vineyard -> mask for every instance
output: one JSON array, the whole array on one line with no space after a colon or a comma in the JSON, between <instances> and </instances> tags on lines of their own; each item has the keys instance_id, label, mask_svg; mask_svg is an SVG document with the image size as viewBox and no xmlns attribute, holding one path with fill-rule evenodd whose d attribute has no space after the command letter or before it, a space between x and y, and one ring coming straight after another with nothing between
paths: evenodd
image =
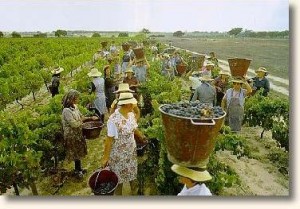
<instances>
[{"instance_id":1,"label":"vineyard","mask_svg":"<svg viewBox=\"0 0 300 209\"><path fill-rule=\"evenodd\" d=\"M26 38L18 39L2 38L0 42L0 158L0 191L2 195L54 195L71 196L82 195L87 196L93 194L87 182L89 177L100 165L106 133L106 126L101 132L100 136L92 141L87 139L88 155L82 162L88 173L80 181L69 174L73 164L66 163L65 158L61 120L62 107L61 103L64 93L72 88L81 92L79 108L84 115L89 116L94 114L85 107L95 99L89 92L90 79L87 75L93 65L103 73L103 67L108 64L113 65L104 58L96 58L102 42L112 40L108 38ZM224 125L217 136L215 149L210 156L207 169L214 178L206 184L214 195L223 196L289 196L289 102L286 96L279 95L273 91L268 98L257 94L246 99L245 108L245 118L241 134L233 134L229 127ZM172 163L168 160L165 142L164 128L159 108L160 104L170 104L189 100L190 94L188 77L178 76L171 80L161 75L161 60L154 59L150 49L151 44L158 44L157 40L150 40L143 37L135 37L133 41L122 38L114 38L116 45L121 46L124 41L143 43L146 56L151 65L149 72L149 80L140 88L144 98L144 104L139 122L140 130L147 136L149 143L144 154L138 158L138 182L137 189L139 195L176 195L182 188L171 169ZM49 92L48 85L51 79L51 69L59 66L64 68L61 78L60 93L53 98ZM181 54L187 61L191 54L187 50L182 50ZM160 45L163 51L167 46L162 43ZM124 55L120 50L119 59ZM223 114L218 109L215 114ZM255 63L260 66L265 63Z\"/></svg>"}]
</instances>

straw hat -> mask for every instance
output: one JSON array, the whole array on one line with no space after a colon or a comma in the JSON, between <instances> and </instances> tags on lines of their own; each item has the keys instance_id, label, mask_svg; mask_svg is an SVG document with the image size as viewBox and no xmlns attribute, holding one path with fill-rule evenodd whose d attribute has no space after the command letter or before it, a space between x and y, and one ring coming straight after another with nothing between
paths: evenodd
<instances>
[{"instance_id":1,"label":"straw hat","mask_svg":"<svg viewBox=\"0 0 300 209\"><path fill-rule=\"evenodd\" d=\"M211 62L208 62L207 61L206 66L213 66L215 65Z\"/></svg>"},{"instance_id":2,"label":"straw hat","mask_svg":"<svg viewBox=\"0 0 300 209\"><path fill-rule=\"evenodd\" d=\"M65 70L61 67L57 67L59 68L56 68L50 72L55 75L56 74L58 74L64 71Z\"/></svg>"},{"instance_id":3,"label":"straw hat","mask_svg":"<svg viewBox=\"0 0 300 209\"><path fill-rule=\"evenodd\" d=\"M135 72L131 69L133 68L127 68L125 72L126 73L133 73Z\"/></svg>"},{"instance_id":4,"label":"straw hat","mask_svg":"<svg viewBox=\"0 0 300 209\"><path fill-rule=\"evenodd\" d=\"M200 182L208 181L212 179L211 175L206 170L202 171L197 171L190 168L185 167L174 164L171 168L172 171L181 176L183 176L191 179L195 181Z\"/></svg>"},{"instance_id":5,"label":"straw hat","mask_svg":"<svg viewBox=\"0 0 300 209\"><path fill-rule=\"evenodd\" d=\"M165 53L163 55L164 58L170 58L169 54Z\"/></svg>"},{"instance_id":6,"label":"straw hat","mask_svg":"<svg viewBox=\"0 0 300 209\"><path fill-rule=\"evenodd\" d=\"M220 70L219 75L226 75L230 77L231 75L229 72L221 71Z\"/></svg>"},{"instance_id":7,"label":"straw hat","mask_svg":"<svg viewBox=\"0 0 300 209\"><path fill-rule=\"evenodd\" d=\"M91 77L99 77L103 74L100 72L99 72L97 68L92 68L90 72L89 74L88 72L88 76Z\"/></svg>"},{"instance_id":8,"label":"straw hat","mask_svg":"<svg viewBox=\"0 0 300 209\"><path fill-rule=\"evenodd\" d=\"M133 91L129 88L129 84L127 83L120 83L118 86L118 90L113 92L114 93L130 92L135 92Z\"/></svg>"},{"instance_id":9,"label":"straw hat","mask_svg":"<svg viewBox=\"0 0 300 209\"><path fill-rule=\"evenodd\" d=\"M205 75L201 77L198 78L202 81L213 81L214 79L209 76Z\"/></svg>"},{"instance_id":10,"label":"straw hat","mask_svg":"<svg viewBox=\"0 0 300 209\"><path fill-rule=\"evenodd\" d=\"M258 73L256 72L264 72L266 76L268 74L268 70L267 72L266 68L262 67L260 67L254 72Z\"/></svg>"},{"instance_id":11,"label":"straw hat","mask_svg":"<svg viewBox=\"0 0 300 209\"><path fill-rule=\"evenodd\" d=\"M238 78L232 78L234 79L230 81L233 83L239 83L244 84L244 81L242 79Z\"/></svg>"},{"instance_id":12,"label":"straw hat","mask_svg":"<svg viewBox=\"0 0 300 209\"><path fill-rule=\"evenodd\" d=\"M134 97L132 93L121 93L119 98L118 101L118 105L131 104L137 104L137 100Z\"/></svg>"}]
</instances>

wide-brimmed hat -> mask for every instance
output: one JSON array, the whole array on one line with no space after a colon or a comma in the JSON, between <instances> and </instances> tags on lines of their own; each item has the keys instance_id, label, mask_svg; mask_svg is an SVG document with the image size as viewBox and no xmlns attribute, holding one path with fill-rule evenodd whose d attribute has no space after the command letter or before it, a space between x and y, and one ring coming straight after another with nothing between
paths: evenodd
<instances>
[{"instance_id":1,"label":"wide-brimmed hat","mask_svg":"<svg viewBox=\"0 0 300 209\"><path fill-rule=\"evenodd\" d=\"M125 71L125 73L133 73L135 72L131 69L133 68L127 68Z\"/></svg>"},{"instance_id":2,"label":"wide-brimmed hat","mask_svg":"<svg viewBox=\"0 0 300 209\"><path fill-rule=\"evenodd\" d=\"M212 179L211 175L204 169L203 170L203 171L194 170L193 168L189 168L181 166L174 164L171 168L172 171L181 176L183 176L191 179L195 181L200 182L208 181Z\"/></svg>"},{"instance_id":3,"label":"wide-brimmed hat","mask_svg":"<svg viewBox=\"0 0 300 209\"><path fill-rule=\"evenodd\" d=\"M131 104L137 104L137 100L134 97L132 93L128 93L129 92L125 93L121 93L118 100L118 105Z\"/></svg>"},{"instance_id":4,"label":"wide-brimmed hat","mask_svg":"<svg viewBox=\"0 0 300 209\"><path fill-rule=\"evenodd\" d=\"M231 75L229 72L221 71L220 70L219 75L226 75L230 77Z\"/></svg>"},{"instance_id":5,"label":"wide-brimmed hat","mask_svg":"<svg viewBox=\"0 0 300 209\"><path fill-rule=\"evenodd\" d=\"M55 75L55 74L59 74L65 70L61 67L59 67L54 69L50 72Z\"/></svg>"},{"instance_id":6,"label":"wide-brimmed hat","mask_svg":"<svg viewBox=\"0 0 300 209\"><path fill-rule=\"evenodd\" d=\"M203 75L205 76L200 77L198 78L202 81L213 81L214 79L207 75Z\"/></svg>"},{"instance_id":7,"label":"wide-brimmed hat","mask_svg":"<svg viewBox=\"0 0 300 209\"><path fill-rule=\"evenodd\" d=\"M211 62L208 62L207 61L206 66L213 66L215 65Z\"/></svg>"},{"instance_id":8,"label":"wide-brimmed hat","mask_svg":"<svg viewBox=\"0 0 300 209\"><path fill-rule=\"evenodd\" d=\"M164 58L170 58L169 54L165 53L163 55Z\"/></svg>"},{"instance_id":9,"label":"wide-brimmed hat","mask_svg":"<svg viewBox=\"0 0 300 209\"><path fill-rule=\"evenodd\" d=\"M268 70L267 72L266 68L262 67L260 67L254 72L258 73L256 72L264 72L266 76L268 74Z\"/></svg>"},{"instance_id":10,"label":"wide-brimmed hat","mask_svg":"<svg viewBox=\"0 0 300 209\"><path fill-rule=\"evenodd\" d=\"M135 92L129 88L129 84L127 83L120 83L118 86L118 90L113 92L114 93L121 93L124 92L122 93L127 92Z\"/></svg>"},{"instance_id":11,"label":"wide-brimmed hat","mask_svg":"<svg viewBox=\"0 0 300 209\"><path fill-rule=\"evenodd\" d=\"M99 72L97 68L92 68L90 72L88 74L89 77L99 77L103 74L100 72Z\"/></svg>"},{"instance_id":12,"label":"wide-brimmed hat","mask_svg":"<svg viewBox=\"0 0 300 209\"><path fill-rule=\"evenodd\" d=\"M234 78L229 82L235 83L239 83L244 84L245 83L242 79L238 78Z\"/></svg>"}]
</instances>

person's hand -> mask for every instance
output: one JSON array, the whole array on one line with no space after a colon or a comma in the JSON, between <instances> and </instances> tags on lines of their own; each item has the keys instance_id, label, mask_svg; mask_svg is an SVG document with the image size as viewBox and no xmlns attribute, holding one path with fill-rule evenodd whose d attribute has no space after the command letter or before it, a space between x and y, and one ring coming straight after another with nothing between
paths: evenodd
<instances>
[{"instance_id":1,"label":"person's hand","mask_svg":"<svg viewBox=\"0 0 300 209\"><path fill-rule=\"evenodd\" d=\"M97 120L100 119L96 116L92 116L91 119L93 120Z\"/></svg>"},{"instance_id":2,"label":"person's hand","mask_svg":"<svg viewBox=\"0 0 300 209\"><path fill-rule=\"evenodd\" d=\"M108 159L107 159L103 157L101 161L101 168L106 168L104 167L108 166Z\"/></svg>"}]
</instances>

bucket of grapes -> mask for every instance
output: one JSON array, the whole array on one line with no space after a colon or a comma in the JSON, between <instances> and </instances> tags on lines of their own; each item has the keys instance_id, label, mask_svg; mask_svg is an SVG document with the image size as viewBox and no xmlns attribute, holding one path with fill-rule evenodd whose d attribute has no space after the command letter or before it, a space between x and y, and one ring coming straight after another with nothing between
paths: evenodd
<instances>
[{"instance_id":1,"label":"bucket of grapes","mask_svg":"<svg viewBox=\"0 0 300 209\"><path fill-rule=\"evenodd\" d=\"M89 186L92 190L95 195L113 195L114 191L118 185L118 178L116 174L107 167L103 168L105 169L99 169L94 172L89 178L88 185L89 183Z\"/></svg>"},{"instance_id":2,"label":"bucket of grapes","mask_svg":"<svg viewBox=\"0 0 300 209\"><path fill-rule=\"evenodd\" d=\"M205 168L209 160L209 156L214 149L216 140L216 138L223 123L226 113L221 107L217 106L213 107L207 104L200 103L198 100L193 102L182 102L170 104L165 104L160 106L159 109L162 115L162 119L164 128L165 139L168 157L171 162L180 166L189 167Z\"/></svg>"}]
</instances>

